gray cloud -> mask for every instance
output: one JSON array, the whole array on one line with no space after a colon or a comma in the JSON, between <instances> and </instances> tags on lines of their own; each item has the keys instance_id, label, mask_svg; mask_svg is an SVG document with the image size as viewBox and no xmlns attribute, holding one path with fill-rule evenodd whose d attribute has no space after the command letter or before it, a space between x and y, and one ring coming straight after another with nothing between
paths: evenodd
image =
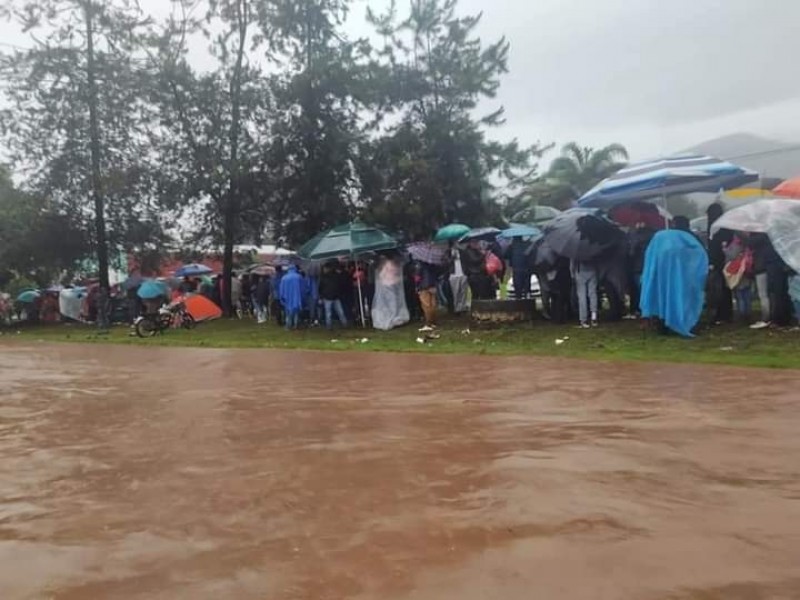
<instances>
[{"instance_id":1,"label":"gray cloud","mask_svg":"<svg viewBox=\"0 0 800 600\"><path fill-rule=\"evenodd\" d=\"M461 0L459 10L464 14L484 13L479 35L488 41L505 34L511 43L510 72L504 79L498 98L487 103L487 110L503 103L509 122L497 135L502 138L519 137L522 142L564 142L574 139L593 146L618 141L627 144L638 157L674 151L713 137L744 130L800 142L800 80L797 76L797 61L800 56L800 0L470 0ZM378 9L387 6L390 0L354 0L348 29L356 36L370 32L362 18L368 4ZM0 21L0 38L6 42L25 44L25 39L12 24ZM166 13L167 0L142 0L143 9L161 15ZM193 54L200 66L208 60L203 51L204 41L193 44ZM405 8L406 0L398 0L398 7Z\"/></svg>"}]
</instances>

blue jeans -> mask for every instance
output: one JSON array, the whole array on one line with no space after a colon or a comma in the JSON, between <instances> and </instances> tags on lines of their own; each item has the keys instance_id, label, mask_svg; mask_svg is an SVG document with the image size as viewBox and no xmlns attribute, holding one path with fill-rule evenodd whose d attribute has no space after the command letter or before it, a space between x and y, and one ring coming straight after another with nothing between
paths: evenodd
<instances>
[{"instance_id":1,"label":"blue jeans","mask_svg":"<svg viewBox=\"0 0 800 600\"><path fill-rule=\"evenodd\" d=\"M287 330L293 329L297 329L299 327L300 319L300 310L293 310L291 311L286 311L286 324L285 326Z\"/></svg>"},{"instance_id":2,"label":"blue jeans","mask_svg":"<svg viewBox=\"0 0 800 600\"><path fill-rule=\"evenodd\" d=\"M734 290L734 295L735 295L737 311L740 317L746 318L750 317L752 304L752 288L748 286L744 288L738 288Z\"/></svg>"},{"instance_id":3,"label":"blue jeans","mask_svg":"<svg viewBox=\"0 0 800 600\"><path fill-rule=\"evenodd\" d=\"M341 301L337 299L335 300L323 300L325 316L325 323L327 328L331 329L333 325L333 313L335 312L338 319L342 326L346 327L348 323L345 314Z\"/></svg>"}]
</instances>

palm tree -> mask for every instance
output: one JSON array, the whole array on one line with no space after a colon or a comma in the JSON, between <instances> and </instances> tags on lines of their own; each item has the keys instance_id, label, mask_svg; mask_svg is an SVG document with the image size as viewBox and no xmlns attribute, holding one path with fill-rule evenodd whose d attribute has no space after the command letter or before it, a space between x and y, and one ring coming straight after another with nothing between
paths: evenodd
<instances>
[{"instance_id":1,"label":"palm tree","mask_svg":"<svg viewBox=\"0 0 800 600\"><path fill-rule=\"evenodd\" d=\"M561 156L555 159L551 165L545 177L546 181L555 187L567 187L575 200L602 181L626 165L628 158L628 153L625 147L619 144L612 144L596 150L589 147L582 147L571 141L562 148Z\"/></svg>"}]
</instances>

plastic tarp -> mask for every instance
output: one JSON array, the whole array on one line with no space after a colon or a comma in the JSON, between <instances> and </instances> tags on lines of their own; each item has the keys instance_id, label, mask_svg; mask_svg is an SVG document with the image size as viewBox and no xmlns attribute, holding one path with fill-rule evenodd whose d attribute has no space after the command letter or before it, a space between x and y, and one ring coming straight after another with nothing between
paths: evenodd
<instances>
[{"instance_id":1,"label":"plastic tarp","mask_svg":"<svg viewBox=\"0 0 800 600\"><path fill-rule=\"evenodd\" d=\"M77 321L84 321L83 301L88 297L88 290L84 287L78 287L61 290L59 294L59 311L63 317Z\"/></svg>"},{"instance_id":2,"label":"plastic tarp","mask_svg":"<svg viewBox=\"0 0 800 600\"><path fill-rule=\"evenodd\" d=\"M384 258L379 263L375 272L375 289L371 312L373 328L386 331L405 324L409 322L410 316L405 300L405 293L403 279L403 266L400 261Z\"/></svg>"},{"instance_id":3,"label":"plastic tarp","mask_svg":"<svg viewBox=\"0 0 800 600\"><path fill-rule=\"evenodd\" d=\"M705 249L697 238L690 233L677 230L666 230L657 233L652 239L646 251L642 282L640 305L643 318L656 317L662 319L668 328L681 335L693 338L691 331L700 319L704 303L706 281L708 270L708 257Z\"/></svg>"}]
</instances>

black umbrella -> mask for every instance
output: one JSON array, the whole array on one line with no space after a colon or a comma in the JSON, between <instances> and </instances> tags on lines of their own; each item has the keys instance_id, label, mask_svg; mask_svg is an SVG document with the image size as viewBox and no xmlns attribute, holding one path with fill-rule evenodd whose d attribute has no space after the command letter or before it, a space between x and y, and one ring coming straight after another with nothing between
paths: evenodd
<instances>
[{"instance_id":1,"label":"black umbrella","mask_svg":"<svg viewBox=\"0 0 800 600\"><path fill-rule=\"evenodd\" d=\"M552 220L545 229L545 235L544 239L549 247L558 254L574 260L583 261L592 260L610 248L624 240L624 234L620 228L596 209L575 208L562 213Z\"/></svg>"}]
</instances>

